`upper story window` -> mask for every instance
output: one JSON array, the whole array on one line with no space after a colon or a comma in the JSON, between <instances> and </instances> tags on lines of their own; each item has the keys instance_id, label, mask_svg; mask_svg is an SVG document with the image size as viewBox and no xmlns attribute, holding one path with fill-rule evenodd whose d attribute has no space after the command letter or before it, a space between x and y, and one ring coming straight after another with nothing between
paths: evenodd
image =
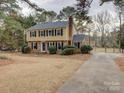
<instances>
[{"instance_id":1,"label":"upper story window","mask_svg":"<svg viewBox=\"0 0 124 93\"><path fill-rule=\"evenodd\" d=\"M54 31L52 36L63 36L63 28L59 29L57 30L56 28Z\"/></svg>"},{"instance_id":2,"label":"upper story window","mask_svg":"<svg viewBox=\"0 0 124 93\"><path fill-rule=\"evenodd\" d=\"M36 37L36 31L31 31L30 33L30 37Z\"/></svg>"},{"instance_id":3,"label":"upper story window","mask_svg":"<svg viewBox=\"0 0 124 93\"><path fill-rule=\"evenodd\" d=\"M52 32L53 31L49 30L49 36L52 36Z\"/></svg>"},{"instance_id":4,"label":"upper story window","mask_svg":"<svg viewBox=\"0 0 124 93\"><path fill-rule=\"evenodd\" d=\"M52 30L52 36L54 36L54 30Z\"/></svg>"},{"instance_id":5,"label":"upper story window","mask_svg":"<svg viewBox=\"0 0 124 93\"><path fill-rule=\"evenodd\" d=\"M44 31L41 31L40 35L43 36L44 36Z\"/></svg>"},{"instance_id":6,"label":"upper story window","mask_svg":"<svg viewBox=\"0 0 124 93\"><path fill-rule=\"evenodd\" d=\"M61 35L61 31L59 30L57 30L57 36L60 36Z\"/></svg>"},{"instance_id":7,"label":"upper story window","mask_svg":"<svg viewBox=\"0 0 124 93\"><path fill-rule=\"evenodd\" d=\"M63 36L63 29L61 29L59 30L56 31L57 36Z\"/></svg>"},{"instance_id":8,"label":"upper story window","mask_svg":"<svg viewBox=\"0 0 124 93\"><path fill-rule=\"evenodd\" d=\"M30 33L30 37L36 37L38 34L38 38L39 37L45 36L43 37L48 36L63 36L63 28L59 29L54 29L48 30L44 30L40 31L42 30L36 31L30 31L29 35Z\"/></svg>"}]
</instances>

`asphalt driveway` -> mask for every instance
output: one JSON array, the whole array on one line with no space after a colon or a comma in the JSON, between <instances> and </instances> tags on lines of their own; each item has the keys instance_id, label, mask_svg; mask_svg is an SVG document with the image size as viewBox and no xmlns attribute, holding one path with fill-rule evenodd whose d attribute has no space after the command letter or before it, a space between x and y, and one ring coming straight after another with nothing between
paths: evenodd
<instances>
[{"instance_id":1,"label":"asphalt driveway","mask_svg":"<svg viewBox=\"0 0 124 93\"><path fill-rule=\"evenodd\" d=\"M114 59L120 54L100 53L95 53L90 60L89 60L84 64L81 67L74 75L70 80L69 80L59 89L57 93L124 93L124 73L120 71L119 67L115 64Z\"/></svg>"}]
</instances>

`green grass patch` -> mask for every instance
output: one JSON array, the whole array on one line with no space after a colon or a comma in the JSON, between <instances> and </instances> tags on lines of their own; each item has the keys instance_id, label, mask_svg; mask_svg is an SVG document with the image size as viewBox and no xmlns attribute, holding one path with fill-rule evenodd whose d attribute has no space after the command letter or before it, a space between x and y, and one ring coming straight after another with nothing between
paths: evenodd
<instances>
[{"instance_id":1,"label":"green grass patch","mask_svg":"<svg viewBox=\"0 0 124 93\"><path fill-rule=\"evenodd\" d=\"M5 56L0 55L0 59L3 60L7 60L9 59Z\"/></svg>"}]
</instances>

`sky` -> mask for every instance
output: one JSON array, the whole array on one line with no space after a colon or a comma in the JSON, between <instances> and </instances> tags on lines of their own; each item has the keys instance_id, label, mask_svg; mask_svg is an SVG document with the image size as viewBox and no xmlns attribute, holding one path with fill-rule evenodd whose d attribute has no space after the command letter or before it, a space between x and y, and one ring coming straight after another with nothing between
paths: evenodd
<instances>
[{"instance_id":1,"label":"sky","mask_svg":"<svg viewBox=\"0 0 124 93\"><path fill-rule=\"evenodd\" d=\"M52 10L58 13L59 13L59 12L63 7L70 6L75 6L76 2L77 4L76 0L29 0L35 3L42 8L46 9L47 10ZM111 3L106 3L101 6L99 6L99 0L94 0L92 4L91 5L90 12L89 10L89 15L93 16L100 12L105 11L105 10L109 11L111 15L115 17L116 15L115 9L113 4ZM25 4L21 4L22 8L23 6L22 12L26 15L27 15L33 10L30 10L28 6L25 6Z\"/></svg>"}]
</instances>

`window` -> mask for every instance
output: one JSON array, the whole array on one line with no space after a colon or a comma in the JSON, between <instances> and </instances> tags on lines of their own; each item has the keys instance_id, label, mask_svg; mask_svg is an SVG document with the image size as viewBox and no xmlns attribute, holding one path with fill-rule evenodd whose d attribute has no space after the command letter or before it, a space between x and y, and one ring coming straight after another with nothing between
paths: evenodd
<instances>
[{"instance_id":1,"label":"window","mask_svg":"<svg viewBox=\"0 0 124 93\"><path fill-rule=\"evenodd\" d=\"M61 31L59 30L57 30L57 35L60 36L61 35Z\"/></svg>"},{"instance_id":2,"label":"window","mask_svg":"<svg viewBox=\"0 0 124 93\"><path fill-rule=\"evenodd\" d=\"M52 32L53 31L49 30L49 36L52 36Z\"/></svg>"},{"instance_id":3,"label":"window","mask_svg":"<svg viewBox=\"0 0 124 93\"><path fill-rule=\"evenodd\" d=\"M58 49L61 49L62 47L60 42L58 42L57 46L58 44Z\"/></svg>"},{"instance_id":4,"label":"window","mask_svg":"<svg viewBox=\"0 0 124 93\"><path fill-rule=\"evenodd\" d=\"M55 42L53 42L53 47L55 44Z\"/></svg>"},{"instance_id":5,"label":"window","mask_svg":"<svg viewBox=\"0 0 124 93\"><path fill-rule=\"evenodd\" d=\"M59 30L56 31L57 36L63 36L63 29L61 29Z\"/></svg>"},{"instance_id":6,"label":"window","mask_svg":"<svg viewBox=\"0 0 124 93\"><path fill-rule=\"evenodd\" d=\"M44 36L44 31L41 31L40 35L41 33L41 36Z\"/></svg>"},{"instance_id":7,"label":"window","mask_svg":"<svg viewBox=\"0 0 124 93\"><path fill-rule=\"evenodd\" d=\"M34 49L37 49L37 42L34 42Z\"/></svg>"},{"instance_id":8,"label":"window","mask_svg":"<svg viewBox=\"0 0 124 93\"><path fill-rule=\"evenodd\" d=\"M38 47L38 46L37 42L31 42L31 48L33 49L37 49Z\"/></svg>"},{"instance_id":9,"label":"window","mask_svg":"<svg viewBox=\"0 0 124 93\"><path fill-rule=\"evenodd\" d=\"M54 36L54 30L52 30L52 36Z\"/></svg>"},{"instance_id":10,"label":"window","mask_svg":"<svg viewBox=\"0 0 124 93\"><path fill-rule=\"evenodd\" d=\"M45 51L46 51L46 44L44 43L42 43L42 50Z\"/></svg>"},{"instance_id":11,"label":"window","mask_svg":"<svg viewBox=\"0 0 124 93\"><path fill-rule=\"evenodd\" d=\"M36 31L32 31L31 33L30 31L30 37L36 37Z\"/></svg>"},{"instance_id":12,"label":"window","mask_svg":"<svg viewBox=\"0 0 124 93\"><path fill-rule=\"evenodd\" d=\"M50 46L53 46L53 42L50 42Z\"/></svg>"}]
</instances>

